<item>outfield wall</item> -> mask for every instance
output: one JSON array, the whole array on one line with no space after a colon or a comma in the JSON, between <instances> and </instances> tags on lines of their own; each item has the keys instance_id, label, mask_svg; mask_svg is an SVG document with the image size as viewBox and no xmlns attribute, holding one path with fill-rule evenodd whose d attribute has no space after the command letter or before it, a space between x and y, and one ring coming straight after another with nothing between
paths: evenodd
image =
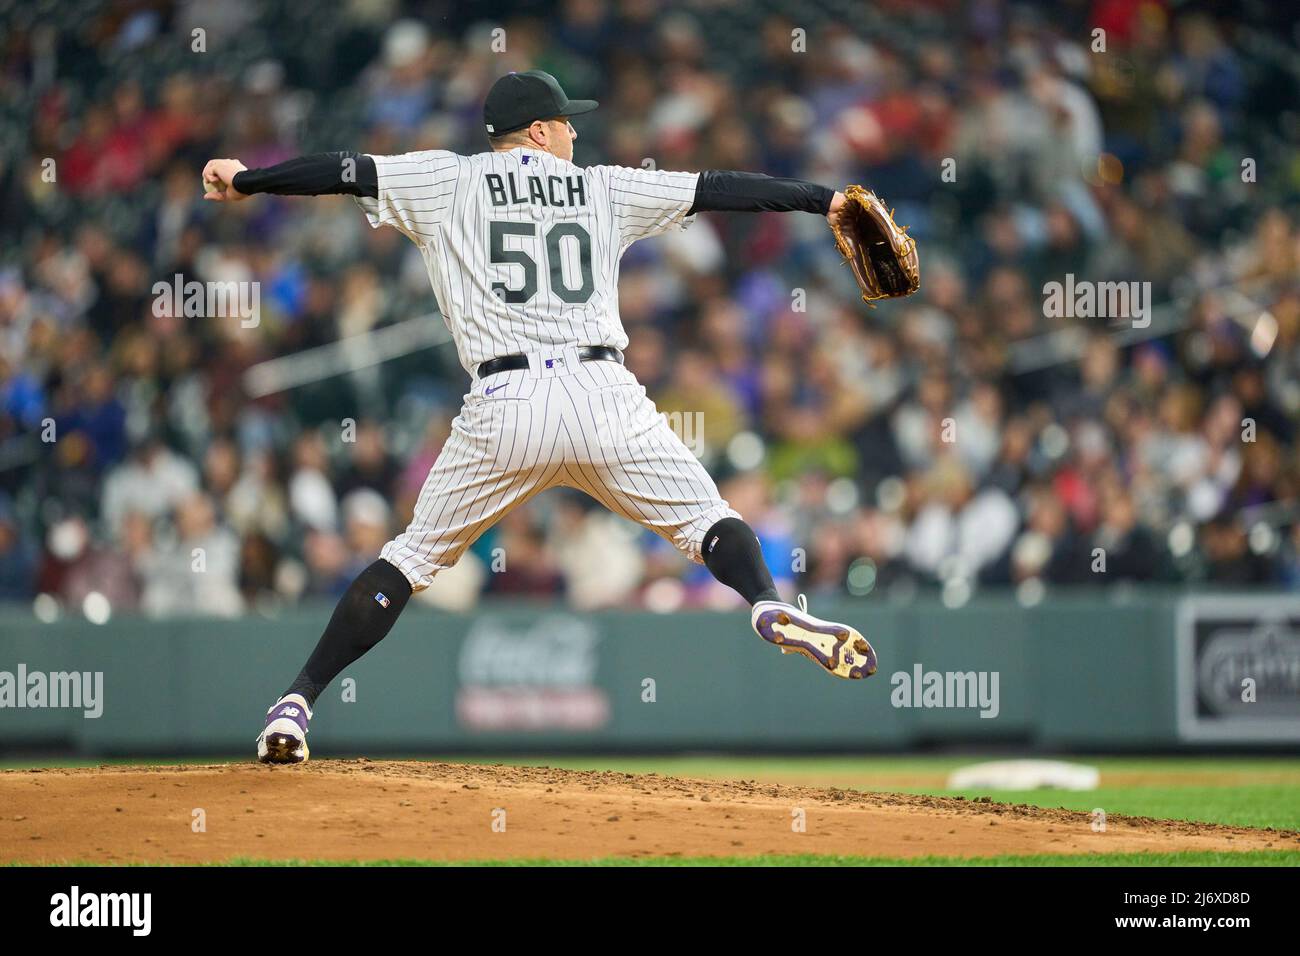
<instances>
[{"instance_id":1,"label":"outfield wall","mask_svg":"<svg viewBox=\"0 0 1300 956\"><path fill-rule=\"evenodd\" d=\"M319 700L312 735L319 753L755 748L797 750L899 750L937 744L1028 747L1053 751L1181 749L1201 746L1300 747L1300 599L1276 597L1184 598L1143 594L1126 602L1095 597L1050 601L1026 610L1010 599L982 598L954 611L937 602L818 605L819 614L859 623L878 649L881 671L866 682L839 681L758 641L741 613L576 613L551 605L493 605L466 617L411 606L383 645L352 667ZM275 619L152 621L118 618L97 626L71 619L41 624L24 609L0 611L0 751L37 748L93 755L249 752L265 711L311 649L330 610L324 606L290 611ZM49 673L88 673L90 698L99 673L103 691L77 709L36 693Z\"/></svg>"}]
</instances>

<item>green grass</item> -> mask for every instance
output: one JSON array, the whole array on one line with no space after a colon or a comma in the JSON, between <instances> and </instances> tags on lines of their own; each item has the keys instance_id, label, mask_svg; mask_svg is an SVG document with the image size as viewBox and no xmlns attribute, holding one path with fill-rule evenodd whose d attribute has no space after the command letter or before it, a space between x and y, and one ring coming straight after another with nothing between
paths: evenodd
<instances>
[{"instance_id":1,"label":"green grass","mask_svg":"<svg viewBox=\"0 0 1300 956\"><path fill-rule=\"evenodd\" d=\"M735 779L753 777L755 773L776 774L789 777L824 776L839 777L881 773L948 773L956 769L988 760L1017 758L974 754L934 756L852 755L818 756L746 756L704 753L662 756L581 755L575 756L469 756L403 755L392 759L426 760L469 763L560 767L578 769ZM1103 774L1151 772L1277 774L1291 777L1300 785L1300 757L1206 757L1047 755L1040 759L1063 760L1097 767Z\"/></svg>"},{"instance_id":2,"label":"green grass","mask_svg":"<svg viewBox=\"0 0 1300 956\"><path fill-rule=\"evenodd\" d=\"M1090 812L1099 807L1110 814L1217 823L1236 826L1300 830L1300 789L1281 785L1215 787L1099 787L1096 791L1076 792L1056 790L1022 791L916 791L968 796L987 796L996 802L1017 803Z\"/></svg>"},{"instance_id":3,"label":"green grass","mask_svg":"<svg viewBox=\"0 0 1300 956\"><path fill-rule=\"evenodd\" d=\"M159 766L202 765L249 762L254 758L250 755L241 757L218 756L212 757L179 756L175 757L102 757L98 758L58 756L18 758L0 758L0 770L22 770L34 768L86 768L104 766Z\"/></svg>"},{"instance_id":4,"label":"green grass","mask_svg":"<svg viewBox=\"0 0 1300 956\"><path fill-rule=\"evenodd\" d=\"M712 857L605 857L581 860L523 859L444 862L418 859L399 859L372 861L270 860L242 857L207 865L245 867L410 867L527 867L544 866L567 867L709 867L713 866L768 867L850 867L936 866L945 867L1021 866L1123 867L1140 866L1240 866L1263 867L1300 866L1300 850L1229 852L1202 851L1068 855L1048 854L970 858L936 856L901 858L809 854ZM103 864L72 862L72 866L99 866Z\"/></svg>"},{"instance_id":5,"label":"green grass","mask_svg":"<svg viewBox=\"0 0 1300 956\"><path fill-rule=\"evenodd\" d=\"M448 758L462 762L532 765L717 779L758 779L797 785L847 787L972 798L986 796L997 802L1016 803L1089 812L1099 807L1109 814L1207 822L1238 826L1300 830L1300 758L1064 758L1099 768L1102 786L1089 792L1043 789L1030 791L950 790L941 786L898 786L889 784L890 777L946 773L983 759L978 757L830 757L789 758L684 756L657 758L590 757L518 758ZM1140 774L1156 777L1177 774L1214 777L1223 783L1107 786L1107 775Z\"/></svg>"},{"instance_id":6,"label":"green grass","mask_svg":"<svg viewBox=\"0 0 1300 956\"><path fill-rule=\"evenodd\" d=\"M946 790L943 780L950 771L985 759L978 756L919 756L745 757L700 754L668 757L580 756L528 757L409 756L401 759L552 767L715 779L748 779L792 785L952 795L1088 812L1101 807L1107 814L1196 821L1241 826L1300 830L1300 759L1292 757L1067 757L1063 759L1098 767L1102 785L1094 791L1078 792L1048 789L1032 791ZM1281 849L1238 853L1194 852L1139 854L1010 856L976 859L933 857L905 860L873 857L771 856L707 858L610 858L588 861L517 860L445 865L417 860L396 860L364 865L398 865L797 866L933 865L952 866L1015 865L1051 866L1218 865L1300 866L1300 849ZM0 761L0 767L120 765L143 762L137 759L83 760ZM246 757L151 759L153 765L246 762ZM262 861L240 858L229 865L342 865L325 861Z\"/></svg>"},{"instance_id":7,"label":"green grass","mask_svg":"<svg viewBox=\"0 0 1300 956\"><path fill-rule=\"evenodd\" d=\"M914 757L910 756L758 757L688 755L659 757L588 756L532 757L407 757L402 759L559 767L582 770L603 770L713 779L756 779L793 785L828 786L941 795L986 796L996 801L1091 812L1098 807L1112 814L1300 830L1300 758L1134 757L1064 758L1098 767L1103 785L1094 791L1078 792L1049 789L1031 791L947 790L940 779L956 768L984 759L973 756ZM86 759L66 758L53 760L0 761L0 767L14 769L41 766L73 767L140 763L139 758ZM248 758L187 758L155 758L144 762L157 765L245 762ZM1108 785L1107 778L1118 774L1151 776L1152 785ZM1206 777L1191 784L1175 781L1156 783L1158 777L1181 774ZM911 776L934 776L933 785L911 786L897 782Z\"/></svg>"}]
</instances>

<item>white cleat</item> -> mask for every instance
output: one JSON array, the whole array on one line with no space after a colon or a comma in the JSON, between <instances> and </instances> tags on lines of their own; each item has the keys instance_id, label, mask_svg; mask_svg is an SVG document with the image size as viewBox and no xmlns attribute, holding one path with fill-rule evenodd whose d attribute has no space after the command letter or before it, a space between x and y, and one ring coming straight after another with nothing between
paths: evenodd
<instances>
[{"instance_id":1,"label":"white cleat","mask_svg":"<svg viewBox=\"0 0 1300 956\"><path fill-rule=\"evenodd\" d=\"M752 609L751 624L758 635L766 641L780 646L784 654L797 653L806 656L837 677L856 680L870 676L878 669L876 653L868 641L855 629L847 625L822 620L808 614L806 597L801 594L798 598L798 606L776 601L759 601Z\"/></svg>"},{"instance_id":2,"label":"white cleat","mask_svg":"<svg viewBox=\"0 0 1300 956\"><path fill-rule=\"evenodd\" d=\"M311 709L300 694L289 694L282 698L268 710L264 729L256 740L258 760L264 763L292 764L308 761L309 749L306 740L308 722L311 717Z\"/></svg>"}]
</instances>

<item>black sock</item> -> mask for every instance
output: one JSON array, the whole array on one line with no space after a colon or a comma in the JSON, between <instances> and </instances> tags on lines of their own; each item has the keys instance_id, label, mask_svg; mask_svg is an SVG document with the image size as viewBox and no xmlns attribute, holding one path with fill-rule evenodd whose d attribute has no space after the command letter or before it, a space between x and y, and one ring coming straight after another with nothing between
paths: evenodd
<instances>
[{"instance_id":1,"label":"black sock","mask_svg":"<svg viewBox=\"0 0 1300 956\"><path fill-rule=\"evenodd\" d=\"M727 517L716 522L705 535L702 552L704 563L716 579L737 591L752 605L763 600L777 601L781 600L762 555L759 541L751 528L739 518Z\"/></svg>"},{"instance_id":2,"label":"black sock","mask_svg":"<svg viewBox=\"0 0 1300 956\"><path fill-rule=\"evenodd\" d=\"M362 656L386 636L409 600L412 590L405 576L386 560L379 559L362 572L352 583L340 600L321 638L296 680L285 693L300 693L310 706L314 706L316 698L341 671Z\"/></svg>"}]
</instances>

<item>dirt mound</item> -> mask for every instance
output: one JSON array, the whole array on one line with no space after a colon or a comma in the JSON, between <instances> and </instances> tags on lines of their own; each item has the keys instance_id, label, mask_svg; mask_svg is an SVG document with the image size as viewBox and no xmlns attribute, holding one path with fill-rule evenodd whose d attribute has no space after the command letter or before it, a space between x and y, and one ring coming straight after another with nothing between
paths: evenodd
<instances>
[{"instance_id":1,"label":"dirt mound","mask_svg":"<svg viewBox=\"0 0 1300 956\"><path fill-rule=\"evenodd\" d=\"M927 855L978 856L1005 854L1300 848L1300 834L1110 815L1104 832L1094 832L1089 814L935 797L784 786L746 781L719 782L608 772L359 759L315 761L301 767L269 767L253 763L201 766L33 770L0 772L0 862L201 863L235 858L337 860L416 859L432 860L579 859L607 856L706 856L805 853L907 857Z\"/></svg>"}]
</instances>

